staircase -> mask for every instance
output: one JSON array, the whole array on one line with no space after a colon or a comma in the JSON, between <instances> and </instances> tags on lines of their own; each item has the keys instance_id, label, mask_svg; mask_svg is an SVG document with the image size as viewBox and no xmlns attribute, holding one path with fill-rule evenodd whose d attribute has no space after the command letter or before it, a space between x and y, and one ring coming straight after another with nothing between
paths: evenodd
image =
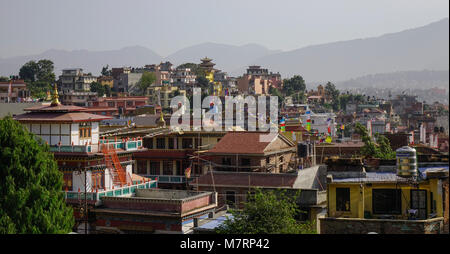
<instances>
[{"instance_id":1,"label":"staircase","mask_svg":"<svg viewBox=\"0 0 450 254\"><path fill-rule=\"evenodd\" d=\"M116 152L114 148L109 148L110 145L106 144L102 144L102 153L104 154L105 164L108 169L110 169L110 172L113 180L113 184L114 186L121 185L126 185L127 181L126 172L122 167Z\"/></svg>"}]
</instances>

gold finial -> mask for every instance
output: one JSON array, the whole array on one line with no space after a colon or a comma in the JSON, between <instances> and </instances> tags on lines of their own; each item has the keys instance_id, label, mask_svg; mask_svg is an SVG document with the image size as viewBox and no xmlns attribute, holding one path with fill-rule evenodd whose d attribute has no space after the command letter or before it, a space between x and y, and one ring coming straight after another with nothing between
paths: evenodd
<instances>
[{"instance_id":1,"label":"gold finial","mask_svg":"<svg viewBox=\"0 0 450 254\"><path fill-rule=\"evenodd\" d=\"M60 103L58 99L59 97L57 89L57 86L55 82L54 88L54 92L52 98L51 106L56 106L60 105Z\"/></svg>"},{"instance_id":2,"label":"gold finial","mask_svg":"<svg viewBox=\"0 0 450 254\"><path fill-rule=\"evenodd\" d=\"M45 100L46 101L51 101L52 99L52 98L51 94L49 90L48 89L46 93L47 95L47 96Z\"/></svg>"},{"instance_id":3,"label":"gold finial","mask_svg":"<svg viewBox=\"0 0 450 254\"><path fill-rule=\"evenodd\" d=\"M161 110L160 117L160 118L158 122L158 127L165 127L165 122L163 113Z\"/></svg>"}]
</instances>

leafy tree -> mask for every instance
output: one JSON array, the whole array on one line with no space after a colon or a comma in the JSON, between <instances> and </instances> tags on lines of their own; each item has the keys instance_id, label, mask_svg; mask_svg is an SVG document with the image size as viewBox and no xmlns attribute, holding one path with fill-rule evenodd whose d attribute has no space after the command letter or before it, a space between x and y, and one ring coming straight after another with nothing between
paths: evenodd
<instances>
[{"instance_id":1,"label":"leafy tree","mask_svg":"<svg viewBox=\"0 0 450 254\"><path fill-rule=\"evenodd\" d=\"M111 74L111 70L108 70L109 66L109 65L102 67L101 74L101 75L106 76L111 76L112 72Z\"/></svg>"},{"instance_id":2,"label":"leafy tree","mask_svg":"<svg viewBox=\"0 0 450 254\"><path fill-rule=\"evenodd\" d=\"M62 173L58 169L52 153L49 152L49 146L43 143L42 139L37 140L35 136L29 132L18 122L7 116L0 123L0 233L67 233L71 231L74 224L73 212L72 208L66 206L62 189L63 183Z\"/></svg>"},{"instance_id":3,"label":"leafy tree","mask_svg":"<svg viewBox=\"0 0 450 254\"><path fill-rule=\"evenodd\" d=\"M26 63L20 68L19 73L20 78L25 80L30 90L33 97L41 98L45 97L47 91L51 90L51 84L55 82L54 65L52 61L46 59L42 59L37 62L33 61L30 61Z\"/></svg>"},{"instance_id":4,"label":"leafy tree","mask_svg":"<svg viewBox=\"0 0 450 254\"><path fill-rule=\"evenodd\" d=\"M29 82L33 82L37 80L38 64L34 61L30 61L26 63L20 68L19 73L20 78L24 80Z\"/></svg>"},{"instance_id":5,"label":"leafy tree","mask_svg":"<svg viewBox=\"0 0 450 254\"><path fill-rule=\"evenodd\" d=\"M290 95L294 93L296 93L300 91L304 92L306 88L306 85L304 79L303 80L302 76L296 75L289 79L284 79L283 84L283 93L289 96Z\"/></svg>"},{"instance_id":6,"label":"leafy tree","mask_svg":"<svg viewBox=\"0 0 450 254\"><path fill-rule=\"evenodd\" d=\"M6 82L10 80L8 77L0 76L0 82Z\"/></svg>"},{"instance_id":7,"label":"leafy tree","mask_svg":"<svg viewBox=\"0 0 450 254\"><path fill-rule=\"evenodd\" d=\"M255 195L251 196L242 211L232 210L231 212L233 216L232 220L229 217L223 224L216 229L217 233L224 234L290 234L311 233L315 233L313 226L309 223L304 224L297 222L295 218L300 212L296 204L296 196L287 195L284 191L271 191L263 192L259 189L256 189Z\"/></svg>"},{"instance_id":8,"label":"leafy tree","mask_svg":"<svg viewBox=\"0 0 450 254\"><path fill-rule=\"evenodd\" d=\"M283 102L285 99L285 98L282 94L280 90L271 86L270 88L269 86L269 94L273 96L277 96L278 98L278 105L280 109Z\"/></svg>"},{"instance_id":9,"label":"leafy tree","mask_svg":"<svg viewBox=\"0 0 450 254\"><path fill-rule=\"evenodd\" d=\"M197 76L196 81L201 87L202 89L204 88L208 88L209 86L209 80L207 79L203 76Z\"/></svg>"},{"instance_id":10,"label":"leafy tree","mask_svg":"<svg viewBox=\"0 0 450 254\"><path fill-rule=\"evenodd\" d=\"M97 82L92 82L90 85L90 91L92 92L96 92L99 97L103 96L106 93L105 86L104 86Z\"/></svg>"},{"instance_id":11,"label":"leafy tree","mask_svg":"<svg viewBox=\"0 0 450 254\"><path fill-rule=\"evenodd\" d=\"M189 68L193 74L194 73L197 77L205 77L205 72L200 68L199 64L191 63L185 63L180 65L176 68Z\"/></svg>"},{"instance_id":12,"label":"leafy tree","mask_svg":"<svg viewBox=\"0 0 450 254\"><path fill-rule=\"evenodd\" d=\"M111 97L112 91L111 87L108 85L104 85L104 87L105 93L107 97Z\"/></svg>"},{"instance_id":13,"label":"leafy tree","mask_svg":"<svg viewBox=\"0 0 450 254\"><path fill-rule=\"evenodd\" d=\"M141 79L139 81L138 86L142 94L145 95L147 91L148 87L150 87L150 85L154 84L156 80L157 79L155 74L151 72L144 72L142 75Z\"/></svg>"},{"instance_id":14,"label":"leafy tree","mask_svg":"<svg viewBox=\"0 0 450 254\"><path fill-rule=\"evenodd\" d=\"M325 87L325 92L331 97L332 101L331 105L332 105L333 110L337 111L338 110L339 110L340 103L339 102L339 95L340 93L338 89L336 89L335 85L328 81Z\"/></svg>"},{"instance_id":15,"label":"leafy tree","mask_svg":"<svg viewBox=\"0 0 450 254\"><path fill-rule=\"evenodd\" d=\"M386 160L395 159L396 154L391 148L389 140L384 136L377 133L375 135L376 142L370 137L366 128L360 123L356 123L355 128L355 132L359 134L361 138L365 145L361 148L361 154L366 157L371 158L388 159Z\"/></svg>"}]
</instances>

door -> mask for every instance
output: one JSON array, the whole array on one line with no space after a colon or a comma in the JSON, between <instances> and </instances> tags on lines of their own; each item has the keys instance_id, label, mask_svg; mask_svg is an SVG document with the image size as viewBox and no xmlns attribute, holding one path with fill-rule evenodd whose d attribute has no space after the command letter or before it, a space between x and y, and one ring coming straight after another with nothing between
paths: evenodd
<instances>
[{"instance_id":1,"label":"door","mask_svg":"<svg viewBox=\"0 0 450 254\"><path fill-rule=\"evenodd\" d=\"M415 209L418 211L417 214L417 219L426 219L427 217L427 195L426 190L411 190L411 209Z\"/></svg>"}]
</instances>

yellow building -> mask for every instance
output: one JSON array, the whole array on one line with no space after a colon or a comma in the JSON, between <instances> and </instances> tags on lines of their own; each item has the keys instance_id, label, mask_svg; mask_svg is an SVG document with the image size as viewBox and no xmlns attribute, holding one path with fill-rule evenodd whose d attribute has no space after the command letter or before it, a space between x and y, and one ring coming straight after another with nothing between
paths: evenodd
<instances>
[{"instance_id":1,"label":"yellow building","mask_svg":"<svg viewBox=\"0 0 450 254\"><path fill-rule=\"evenodd\" d=\"M382 219L386 218L407 220L411 218L409 211L413 210L417 210L416 219L426 219L432 217L442 217L443 213L442 190L438 190L441 186L439 183L440 179L436 178L428 179L415 184L404 179L399 179L393 174L385 178L386 173L366 173L372 175L366 178L336 179L328 185L328 217L334 217L376 219Z\"/></svg>"},{"instance_id":2,"label":"yellow building","mask_svg":"<svg viewBox=\"0 0 450 254\"><path fill-rule=\"evenodd\" d=\"M114 84L114 80L112 76L102 76L98 78L97 77L97 81L103 86L107 85L112 88L113 88Z\"/></svg>"},{"instance_id":3,"label":"yellow building","mask_svg":"<svg viewBox=\"0 0 450 254\"><path fill-rule=\"evenodd\" d=\"M448 183L448 165L443 167L420 168L421 175L418 180L397 176L396 172L383 172L379 169L375 172L365 172L364 168L360 170L350 169L332 171L328 170L327 201L327 218L321 220L321 233L365 233L369 232L386 233L438 233L443 230L444 216L444 199L447 194L444 185Z\"/></svg>"}]
</instances>

